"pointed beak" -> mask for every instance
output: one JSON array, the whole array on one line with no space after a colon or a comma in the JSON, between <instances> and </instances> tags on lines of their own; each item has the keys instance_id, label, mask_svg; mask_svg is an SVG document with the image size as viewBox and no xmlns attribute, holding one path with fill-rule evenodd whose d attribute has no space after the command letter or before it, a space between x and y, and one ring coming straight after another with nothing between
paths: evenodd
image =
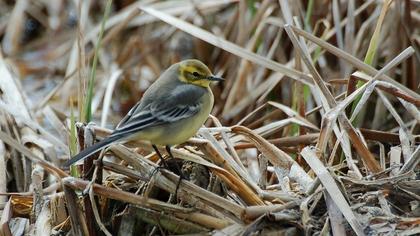
<instances>
[{"instance_id":1,"label":"pointed beak","mask_svg":"<svg viewBox=\"0 0 420 236\"><path fill-rule=\"evenodd\" d=\"M213 75L212 75L208 77L207 76L207 80L214 81L224 81L224 79L220 77L217 77Z\"/></svg>"}]
</instances>

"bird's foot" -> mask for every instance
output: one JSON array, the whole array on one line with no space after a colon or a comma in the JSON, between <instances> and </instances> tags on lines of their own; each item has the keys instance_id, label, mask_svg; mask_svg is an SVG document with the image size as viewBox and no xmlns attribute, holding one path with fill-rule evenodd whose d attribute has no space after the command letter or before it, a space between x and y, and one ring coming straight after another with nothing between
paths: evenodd
<instances>
[{"instance_id":1,"label":"bird's foot","mask_svg":"<svg viewBox=\"0 0 420 236\"><path fill-rule=\"evenodd\" d=\"M174 156L173 156L171 151L170 146L165 146L165 148L168 154L173 161L174 159L174 164L177 172L179 172L176 174L179 174L179 178L176 187L175 192L174 199L178 199L177 198L179 187L180 185L182 180L189 180L184 174L181 169L180 165L176 162Z\"/></svg>"}]
</instances>

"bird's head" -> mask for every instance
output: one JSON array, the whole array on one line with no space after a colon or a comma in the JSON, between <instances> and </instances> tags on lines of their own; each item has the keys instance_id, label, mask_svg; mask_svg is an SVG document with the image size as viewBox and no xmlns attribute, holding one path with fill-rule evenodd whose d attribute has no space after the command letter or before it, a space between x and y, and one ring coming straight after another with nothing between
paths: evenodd
<instances>
[{"instance_id":1,"label":"bird's head","mask_svg":"<svg viewBox=\"0 0 420 236\"><path fill-rule=\"evenodd\" d=\"M206 65L200 61L195 59L188 59L190 60L185 60L180 62L179 65L179 80L185 83L187 83L207 88L208 87L212 81L223 81L223 79L215 76L212 73Z\"/></svg>"}]
</instances>

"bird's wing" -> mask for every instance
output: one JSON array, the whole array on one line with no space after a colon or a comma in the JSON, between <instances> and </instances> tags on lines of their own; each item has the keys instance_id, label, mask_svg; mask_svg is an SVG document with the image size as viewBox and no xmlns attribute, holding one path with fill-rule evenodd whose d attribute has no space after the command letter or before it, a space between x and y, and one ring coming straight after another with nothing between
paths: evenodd
<instances>
[{"instance_id":1,"label":"bird's wing","mask_svg":"<svg viewBox=\"0 0 420 236\"><path fill-rule=\"evenodd\" d=\"M129 111L126 115L118 124L116 127L116 129L117 129L127 122L133 115L140 105L142 103L138 102L129 110Z\"/></svg>"},{"instance_id":2,"label":"bird's wing","mask_svg":"<svg viewBox=\"0 0 420 236\"><path fill-rule=\"evenodd\" d=\"M179 87L167 95L149 103L149 104L141 106L137 105L131 110L118 126L111 136L117 135L119 136L123 135L124 136L132 134L146 128L164 124L171 123L193 116L199 112L201 108L201 97L205 92L192 86L182 86L184 87Z\"/></svg>"}]
</instances>

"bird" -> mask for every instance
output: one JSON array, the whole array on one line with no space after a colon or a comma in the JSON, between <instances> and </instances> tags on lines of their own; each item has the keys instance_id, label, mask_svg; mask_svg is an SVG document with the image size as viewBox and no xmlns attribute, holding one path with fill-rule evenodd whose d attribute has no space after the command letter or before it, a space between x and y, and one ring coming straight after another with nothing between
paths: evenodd
<instances>
[{"instance_id":1,"label":"bird","mask_svg":"<svg viewBox=\"0 0 420 236\"><path fill-rule=\"evenodd\" d=\"M63 166L67 167L79 161L89 157L114 143L121 143L136 140L145 140L150 142L161 159L164 160L158 150L156 145L164 146L171 157L170 146L177 145L183 143L196 134L198 130L204 123L207 119L213 107L214 99L210 84L216 81L223 81L224 79L214 75L208 67L202 62L196 59L187 59L174 64L164 71L160 76L145 92L143 96L138 103L136 103L116 127L116 128L110 135L98 142L86 148L67 161Z\"/></svg>"}]
</instances>

